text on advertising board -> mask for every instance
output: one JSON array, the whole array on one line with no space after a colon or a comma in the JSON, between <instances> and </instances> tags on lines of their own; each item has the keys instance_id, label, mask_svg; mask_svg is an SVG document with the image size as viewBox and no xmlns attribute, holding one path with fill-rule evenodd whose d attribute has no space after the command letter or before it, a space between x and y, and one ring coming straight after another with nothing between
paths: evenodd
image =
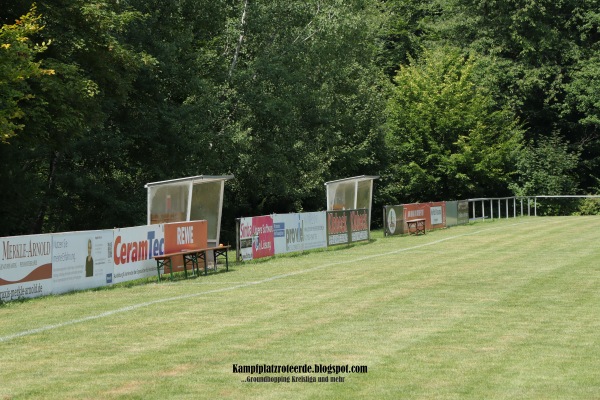
<instances>
[{"instance_id":1,"label":"text on advertising board","mask_svg":"<svg viewBox=\"0 0 600 400\"><path fill-rule=\"evenodd\" d=\"M351 229L353 232L357 231L361 231L368 230L368 213L364 213L360 214L359 212L355 211L351 211L350 215L351 219Z\"/></svg>"},{"instance_id":2,"label":"text on advertising board","mask_svg":"<svg viewBox=\"0 0 600 400\"><path fill-rule=\"evenodd\" d=\"M301 220L296 228L289 228L285 229L285 233L286 245L292 244L297 242L300 243L304 242L304 222L302 221Z\"/></svg>"},{"instance_id":3,"label":"text on advertising board","mask_svg":"<svg viewBox=\"0 0 600 400\"><path fill-rule=\"evenodd\" d=\"M149 231L147 235L147 240L137 241L139 242L122 242L122 239L120 235L115 238L113 256L114 254L114 264L117 265L149 259L155 256L164 254L164 239L155 239L155 231Z\"/></svg>"},{"instance_id":4,"label":"text on advertising board","mask_svg":"<svg viewBox=\"0 0 600 400\"><path fill-rule=\"evenodd\" d=\"M8 240L3 242L3 253L2 260L8 260L18 258L25 258L49 255L51 247L49 242L35 242L29 241L29 243L10 244Z\"/></svg>"},{"instance_id":5,"label":"text on advertising board","mask_svg":"<svg viewBox=\"0 0 600 400\"><path fill-rule=\"evenodd\" d=\"M185 226L183 227L177 227L177 244L181 245L186 244L192 244L194 243L193 232L193 226Z\"/></svg>"},{"instance_id":6,"label":"text on advertising board","mask_svg":"<svg viewBox=\"0 0 600 400\"><path fill-rule=\"evenodd\" d=\"M330 235L337 234L342 234L347 233L347 219L345 215L336 215L331 213L327 215L328 231Z\"/></svg>"}]
</instances>

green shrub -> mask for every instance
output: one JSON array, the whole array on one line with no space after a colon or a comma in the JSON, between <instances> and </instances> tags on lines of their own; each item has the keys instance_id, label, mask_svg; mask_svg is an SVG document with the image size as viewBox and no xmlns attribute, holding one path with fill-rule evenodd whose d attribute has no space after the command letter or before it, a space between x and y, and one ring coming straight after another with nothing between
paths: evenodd
<instances>
[{"instance_id":1,"label":"green shrub","mask_svg":"<svg viewBox=\"0 0 600 400\"><path fill-rule=\"evenodd\" d=\"M600 198L584 198L580 203L578 210L574 215L600 215Z\"/></svg>"}]
</instances>

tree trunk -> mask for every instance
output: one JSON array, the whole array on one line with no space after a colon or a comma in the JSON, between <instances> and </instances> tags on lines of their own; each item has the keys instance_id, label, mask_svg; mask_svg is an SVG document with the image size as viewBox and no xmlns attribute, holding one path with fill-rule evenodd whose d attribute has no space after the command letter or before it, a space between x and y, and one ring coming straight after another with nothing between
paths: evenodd
<instances>
[{"instance_id":1,"label":"tree trunk","mask_svg":"<svg viewBox=\"0 0 600 400\"><path fill-rule=\"evenodd\" d=\"M48 197L52 190L54 186L54 180L56 169L60 154L57 150L51 153L46 191L45 195L42 197L42 201L36 218L31 227L30 232L32 234L37 234L42 233L43 224L45 219L48 205Z\"/></svg>"},{"instance_id":2,"label":"tree trunk","mask_svg":"<svg viewBox=\"0 0 600 400\"><path fill-rule=\"evenodd\" d=\"M228 75L230 80L236 66L244 36L244 28L245 24L246 12L248 4L248 0L244 0L244 4L243 9L241 21L240 31L240 35L238 41Z\"/></svg>"}]
</instances>

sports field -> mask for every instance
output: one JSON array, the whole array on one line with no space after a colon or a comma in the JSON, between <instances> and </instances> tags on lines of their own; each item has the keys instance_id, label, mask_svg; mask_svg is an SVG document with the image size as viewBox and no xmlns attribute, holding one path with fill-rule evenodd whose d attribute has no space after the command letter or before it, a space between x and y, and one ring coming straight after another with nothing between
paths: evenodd
<instances>
[{"instance_id":1,"label":"sports field","mask_svg":"<svg viewBox=\"0 0 600 400\"><path fill-rule=\"evenodd\" d=\"M533 217L483 222L436 231L417 237L385 237L374 231L371 243L234 265L230 271L193 279L110 288L0 305L0 399L351 399L600 399L600 217Z\"/></svg>"}]
</instances>

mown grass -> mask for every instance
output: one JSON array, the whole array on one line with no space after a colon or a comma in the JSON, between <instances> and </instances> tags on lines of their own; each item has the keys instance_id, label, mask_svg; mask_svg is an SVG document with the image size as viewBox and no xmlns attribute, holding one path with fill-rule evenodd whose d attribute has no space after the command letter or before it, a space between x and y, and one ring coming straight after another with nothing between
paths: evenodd
<instances>
[{"instance_id":1,"label":"mown grass","mask_svg":"<svg viewBox=\"0 0 600 400\"><path fill-rule=\"evenodd\" d=\"M221 398L300 399L400 399L404 398L449 399L600 399L600 313L600 217L557 217L549 218L523 218L479 223L432 232L420 237L383 237L377 231L370 243L232 266L230 272L171 282L149 283L6 304L0 310L0 399L174 399ZM233 364L317 365L367 365L367 374L341 374L344 383L242 383L248 375L233 373ZM306 376L308 374L267 374L276 377Z\"/></svg>"}]
</instances>

